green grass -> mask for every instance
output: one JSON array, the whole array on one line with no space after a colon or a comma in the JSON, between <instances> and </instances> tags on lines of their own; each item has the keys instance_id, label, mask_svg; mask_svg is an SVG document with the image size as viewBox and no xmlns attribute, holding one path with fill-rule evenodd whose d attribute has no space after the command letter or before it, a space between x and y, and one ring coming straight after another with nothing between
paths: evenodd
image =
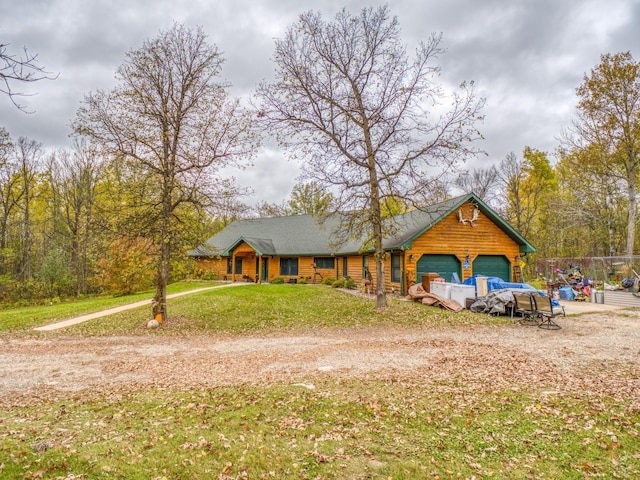
<instances>
[{"instance_id":1,"label":"green grass","mask_svg":"<svg viewBox=\"0 0 640 480\"><path fill-rule=\"evenodd\" d=\"M503 478L516 479L559 478L640 478L640 410L637 396L617 395L615 399L602 392L583 392L578 389L549 393L546 385L521 384L514 378L513 389L479 386L457 377L437 383L408 383L366 379L305 378L301 384L242 385L210 389L145 386L125 383L76 392L41 391L35 394L0 397L0 479L35 479L329 479ZM410 302L393 299L387 309L375 310L375 302L324 286L284 285L250 285L199 292L168 301L169 319L159 330L147 330L148 306L52 332L32 333L34 310L16 309L12 328L5 328L3 335L79 336L108 335L241 335L386 326L397 329L412 327L464 326L472 337L474 325L506 323L508 319L464 312L456 314ZM53 306L34 323L55 319L68 306ZM111 307L93 300L85 308Z\"/></svg>"},{"instance_id":2,"label":"green grass","mask_svg":"<svg viewBox=\"0 0 640 480\"><path fill-rule=\"evenodd\" d=\"M152 298L155 292L149 291L132 295L113 297L96 297L60 304L41 306L34 306L0 310L0 332L30 329L36 326L64 320L70 318ZM197 288L215 285L219 282L187 281L170 284L167 289L170 294Z\"/></svg>"},{"instance_id":3,"label":"green grass","mask_svg":"<svg viewBox=\"0 0 640 480\"><path fill-rule=\"evenodd\" d=\"M464 325L505 323L508 319L472 313L465 311L455 314L413 302L391 299L387 309L377 311L374 300L355 296L326 286L298 285L250 285L217 289L183 296L168 301L169 320L159 330L147 330L145 326L150 317L149 306L123 312L56 331L63 334L96 335L160 335L213 334L238 335L255 333L266 334L280 332L327 328L352 328L388 325L402 326L433 325Z\"/></svg>"},{"instance_id":4,"label":"green grass","mask_svg":"<svg viewBox=\"0 0 640 480\"><path fill-rule=\"evenodd\" d=\"M544 396L536 392L475 392L445 385L439 388L358 380L341 381L317 381L311 386L280 385L196 390L152 389L147 391L74 394L63 400L0 408L0 478L228 479L232 478L325 479L507 478L512 479L549 478L577 479L590 478L638 478L640 474L640 412L631 400L627 403L580 394Z\"/></svg>"}]
</instances>

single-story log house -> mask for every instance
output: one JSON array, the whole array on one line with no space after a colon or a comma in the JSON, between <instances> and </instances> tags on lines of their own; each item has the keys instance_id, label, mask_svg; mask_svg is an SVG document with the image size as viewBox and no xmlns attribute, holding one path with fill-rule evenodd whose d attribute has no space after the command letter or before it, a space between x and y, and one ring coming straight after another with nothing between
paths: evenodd
<instances>
[{"instance_id":1,"label":"single-story log house","mask_svg":"<svg viewBox=\"0 0 640 480\"><path fill-rule=\"evenodd\" d=\"M506 281L520 281L521 257L536 250L493 210L475 195L471 193L442 202L423 210L415 210L395 217L395 233L384 240L384 249L388 254L385 261L385 287L387 291L404 294L413 283L422 281L422 275L436 273L449 282L456 276L462 281L475 274L499 277ZM375 286L376 276L373 249L363 250L364 241L353 239L336 247L332 241L337 221L330 218L321 223L309 215L290 216L237 220L191 252L199 269L216 274L218 278L236 281L268 282L278 276L293 282L303 278L309 283L320 283L324 277L350 277L362 286L368 277Z\"/></svg>"}]
</instances>

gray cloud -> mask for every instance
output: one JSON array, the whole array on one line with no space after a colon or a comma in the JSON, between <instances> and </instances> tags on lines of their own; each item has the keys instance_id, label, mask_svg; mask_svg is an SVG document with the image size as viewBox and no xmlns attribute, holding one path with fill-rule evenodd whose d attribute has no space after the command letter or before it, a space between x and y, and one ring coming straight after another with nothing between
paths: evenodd
<instances>
[{"instance_id":1,"label":"gray cloud","mask_svg":"<svg viewBox=\"0 0 640 480\"><path fill-rule=\"evenodd\" d=\"M512 151L520 154L526 145L552 153L557 145L557 137L570 123L576 105L575 90L585 74L598 63L601 54L629 51L640 61L640 0L583 1L519 0L508 2L501 0L467 0L435 1L399 0L390 4L391 12L398 16L409 51L433 32L442 32L447 53L440 59L443 83L452 88L464 80L475 80L478 94L487 99L485 122L480 127L485 139L481 144L488 155L472 162L472 166L496 162ZM126 53L171 26L174 21L191 26L200 25L226 56L223 78L232 82L234 95L248 97L259 81L270 76L274 69L271 62L274 40L306 10L321 10L328 19L344 6L353 11L386 3L361 1L237 0L233 2L200 0L181 1L177 0L31 0L27 2L0 0L0 42L11 43L11 51L18 54L23 46L38 54L41 64L60 76L57 80L17 86L23 91L38 95L22 98L21 102L37 112L29 116L15 109L7 98L0 98L0 123L13 137L24 136L40 141L45 148L63 148L70 145L68 127L85 93L114 86L114 71L124 61ZM286 162L280 152L270 145L256 158L254 167L235 173L241 185L252 186L256 193L253 201L279 202L289 194L300 169L295 164Z\"/></svg>"}]
</instances>

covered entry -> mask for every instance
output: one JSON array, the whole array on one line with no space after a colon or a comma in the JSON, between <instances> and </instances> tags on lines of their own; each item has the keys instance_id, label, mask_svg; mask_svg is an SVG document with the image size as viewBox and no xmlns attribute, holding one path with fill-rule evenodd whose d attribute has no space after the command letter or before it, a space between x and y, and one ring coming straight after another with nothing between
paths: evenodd
<instances>
[{"instance_id":1,"label":"covered entry","mask_svg":"<svg viewBox=\"0 0 640 480\"><path fill-rule=\"evenodd\" d=\"M452 274L455 273L461 278L461 264L458 258L454 255L432 255L424 254L418 261L416 265L417 277L418 282L422 280L422 275L431 272L437 273L449 283L452 279Z\"/></svg>"},{"instance_id":2,"label":"covered entry","mask_svg":"<svg viewBox=\"0 0 640 480\"><path fill-rule=\"evenodd\" d=\"M503 255L478 255L473 263L473 275L480 275L498 277L507 282L511 282L511 265L507 258Z\"/></svg>"}]
</instances>

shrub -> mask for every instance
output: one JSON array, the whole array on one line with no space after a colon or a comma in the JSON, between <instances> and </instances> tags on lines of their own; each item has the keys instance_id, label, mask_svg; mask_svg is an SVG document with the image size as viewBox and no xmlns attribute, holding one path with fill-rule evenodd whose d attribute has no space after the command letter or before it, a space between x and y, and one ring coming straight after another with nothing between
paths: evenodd
<instances>
[{"instance_id":1,"label":"shrub","mask_svg":"<svg viewBox=\"0 0 640 480\"><path fill-rule=\"evenodd\" d=\"M334 284L335 279L330 277L324 277L321 283L324 284L322 285L332 286L333 282Z\"/></svg>"},{"instance_id":2,"label":"shrub","mask_svg":"<svg viewBox=\"0 0 640 480\"><path fill-rule=\"evenodd\" d=\"M217 280L217 275L215 272L209 271L207 271L203 273L201 277L202 280Z\"/></svg>"},{"instance_id":3,"label":"shrub","mask_svg":"<svg viewBox=\"0 0 640 480\"><path fill-rule=\"evenodd\" d=\"M0 303L12 304L17 307L22 306L26 306L36 304L41 304L43 300L49 297L46 284L32 279L25 282L18 282L10 280L0 284Z\"/></svg>"},{"instance_id":4,"label":"shrub","mask_svg":"<svg viewBox=\"0 0 640 480\"><path fill-rule=\"evenodd\" d=\"M283 278L281 277L275 277L269 282L272 284L284 284L285 282Z\"/></svg>"},{"instance_id":5,"label":"shrub","mask_svg":"<svg viewBox=\"0 0 640 480\"><path fill-rule=\"evenodd\" d=\"M336 280L331 284L332 288L345 288L346 280L343 278L341 278Z\"/></svg>"},{"instance_id":6,"label":"shrub","mask_svg":"<svg viewBox=\"0 0 640 480\"><path fill-rule=\"evenodd\" d=\"M299 279L298 279L297 283L300 284L307 284L307 280L305 278L301 278Z\"/></svg>"},{"instance_id":7,"label":"shrub","mask_svg":"<svg viewBox=\"0 0 640 480\"><path fill-rule=\"evenodd\" d=\"M205 270L200 268L194 267L191 276L193 278L203 280L218 280L218 276L216 272L209 270Z\"/></svg>"},{"instance_id":8,"label":"shrub","mask_svg":"<svg viewBox=\"0 0 640 480\"><path fill-rule=\"evenodd\" d=\"M156 263L154 255L158 252L150 239L139 237L132 238L120 237L112 242L108 249L107 255L99 260L97 266L97 279L100 289L115 295L127 295L137 291L141 291L154 286L156 275Z\"/></svg>"},{"instance_id":9,"label":"shrub","mask_svg":"<svg viewBox=\"0 0 640 480\"><path fill-rule=\"evenodd\" d=\"M347 278L345 281L345 288L350 289L356 289L357 287L356 283L352 278L348 277Z\"/></svg>"}]
</instances>

